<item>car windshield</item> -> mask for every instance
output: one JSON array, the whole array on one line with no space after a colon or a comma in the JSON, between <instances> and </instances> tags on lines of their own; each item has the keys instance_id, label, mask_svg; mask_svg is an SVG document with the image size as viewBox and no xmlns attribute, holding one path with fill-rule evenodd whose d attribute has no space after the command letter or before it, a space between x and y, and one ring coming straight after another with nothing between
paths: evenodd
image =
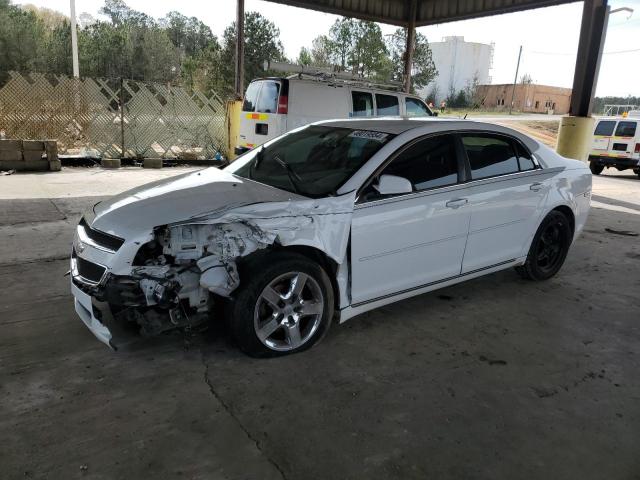
<instances>
[{"instance_id":1,"label":"car windshield","mask_svg":"<svg viewBox=\"0 0 640 480\"><path fill-rule=\"evenodd\" d=\"M244 154L225 169L238 176L309 197L322 197L331 195L385 144L394 136L383 132L326 126L309 126L286 135Z\"/></svg>"}]
</instances>

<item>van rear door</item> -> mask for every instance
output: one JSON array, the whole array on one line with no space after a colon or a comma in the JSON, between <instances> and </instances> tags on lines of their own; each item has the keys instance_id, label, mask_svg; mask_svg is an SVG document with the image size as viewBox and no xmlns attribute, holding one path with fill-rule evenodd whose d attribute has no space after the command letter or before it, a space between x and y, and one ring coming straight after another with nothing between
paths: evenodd
<instances>
[{"instance_id":1,"label":"van rear door","mask_svg":"<svg viewBox=\"0 0 640 480\"><path fill-rule=\"evenodd\" d=\"M288 101L287 97L288 83L287 79L262 79L251 82L247 88L241 114L240 127L240 147L254 148L279 135L286 131L286 122Z\"/></svg>"},{"instance_id":2,"label":"van rear door","mask_svg":"<svg viewBox=\"0 0 640 480\"><path fill-rule=\"evenodd\" d=\"M631 158L634 151L634 138L637 132L637 121L624 119L619 121L618 122L613 136L610 141L609 148L609 155L620 158Z\"/></svg>"},{"instance_id":3,"label":"van rear door","mask_svg":"<svg viewBox=\"0 0 640 480\"><path fill-rule=\"evenodd\" d=\"M597 124L594 133L591 155L598 156L607 156L610 148L611 141L616 125L616 120L600 120Z\"/></svg>"}]
</instances>

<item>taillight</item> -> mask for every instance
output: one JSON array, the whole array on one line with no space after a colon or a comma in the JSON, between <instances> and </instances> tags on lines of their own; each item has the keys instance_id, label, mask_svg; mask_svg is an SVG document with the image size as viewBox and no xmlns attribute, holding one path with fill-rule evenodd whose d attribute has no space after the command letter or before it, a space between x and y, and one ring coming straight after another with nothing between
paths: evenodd
<instances>
[{"instance_id":1,"label":"taillight","mask_svg":"<svg viewBox=\"0 0 640 480\"><path fill-rule=\"evenodd\" d=\"M635 146L634 153L640 153L640 143L636 143Z\"/></svg>"},{"instance_id":2,"label":"taillight","mask_svg":"<svg viewBox=\"0 0 640 480\"><path fill-rule=\"evenodd\" d=\"M279 114L287 114L288 112L288 96L286 95L280 95L279 98L277 112Z\"/></svg>"}]
</instances>

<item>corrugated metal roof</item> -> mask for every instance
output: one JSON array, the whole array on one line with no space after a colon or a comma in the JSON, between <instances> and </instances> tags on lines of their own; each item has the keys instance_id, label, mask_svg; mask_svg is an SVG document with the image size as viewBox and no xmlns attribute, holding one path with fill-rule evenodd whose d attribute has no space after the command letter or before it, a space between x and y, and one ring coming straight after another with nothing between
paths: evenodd
<instances>
[{"instance_id":1,"label":"corrugated metal roof","mask_svg":"<svg viewBox=\"0 0 640 480\"><path fill-rule=\"evenodd\" d=\"M422 26L498 14L515 12L530 9L569 3L576 0L417 0L416 26ZM410 0L266 0L273 2L292 6L395 25L407 26L410 7Z\"/></svg>"}]
</instances>

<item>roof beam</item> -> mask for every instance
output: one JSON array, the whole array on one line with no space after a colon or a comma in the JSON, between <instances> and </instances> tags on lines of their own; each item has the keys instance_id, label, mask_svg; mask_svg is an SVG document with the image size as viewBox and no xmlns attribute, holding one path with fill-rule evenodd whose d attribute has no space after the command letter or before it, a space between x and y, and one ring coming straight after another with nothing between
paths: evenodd
<instances>
[{"instance_id":1,"label":"roof beam","mask_svg":"<svg viewBox=\"0 0 640 480\"><path fill-rule=\"evenodd\" d=\"M568 3L576 0L435 0L417 0L416 27L515 12ZM339 15L405 27L409 26L411 15L411 0L266 0L276 3Z\"/></svg>"}]
</instances>

